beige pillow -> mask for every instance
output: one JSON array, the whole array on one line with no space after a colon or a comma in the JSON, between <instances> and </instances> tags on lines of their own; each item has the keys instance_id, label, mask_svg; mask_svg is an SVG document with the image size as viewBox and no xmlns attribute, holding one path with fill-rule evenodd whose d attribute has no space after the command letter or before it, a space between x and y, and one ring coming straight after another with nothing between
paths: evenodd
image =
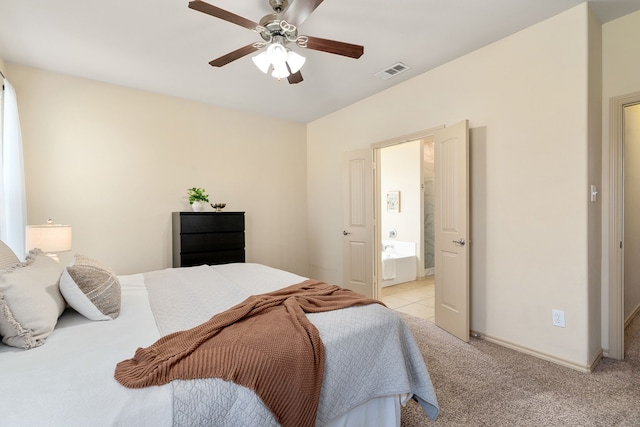
<instances>
[{"instance_id":1,"label":"beige pillow","mask_svg":"<svg viewBox=\"0 0 640 427\"><path fill-rule=\"evenodd\" d=\"M20 263L19 259L11 249L4 242L0 241L0 271L15 266Z\"/></svg>"},{"instance_id":2,"label":"beige pillow","mask_svg":"<svg viewBox=\"0 0 640 427\"><path fill-rule=\"evenodd\" d=\"M116 275L110 270L91 258L77 254L73 264L64 269L60 282L60 290L68 304L81 314L91 320L112 320L119 316L121 304L121 287Z\"/></svg>"},{"instance_id":3,"label":"beige pillow","mask_svg":"<svg viewBox=\"0 0 640 427\"><path fill-rule=\"evenodd\" d=\"M14 267L0 272L0 334L4 343L11 346L28 349L42 345L53 330L65 306L64 300L59 290L59 280L62 269L58 262L45 255L38 249L33 249L28 255L25 262L18 264Z\"/></svg>"}]
</instances>

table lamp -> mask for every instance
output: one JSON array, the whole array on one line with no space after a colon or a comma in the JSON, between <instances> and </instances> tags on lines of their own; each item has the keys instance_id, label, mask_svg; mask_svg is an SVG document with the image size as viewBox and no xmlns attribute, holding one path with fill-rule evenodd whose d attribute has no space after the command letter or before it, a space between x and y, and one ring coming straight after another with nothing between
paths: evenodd
<instances>
[{"instance_id":1,"label":"table lamp","mask_svg":"<svg viewBox=\"0 0 640 427\"><path fill-rule=\"evenodd\" d=\"M56 253L70 251L72 248L72 227L69 225L54 224L50 218L45 225L27 225L25 238L26 242L26 251L28 252L34 248L38 248L55 260L59 261Z\"/></svg>"}]
</instances>

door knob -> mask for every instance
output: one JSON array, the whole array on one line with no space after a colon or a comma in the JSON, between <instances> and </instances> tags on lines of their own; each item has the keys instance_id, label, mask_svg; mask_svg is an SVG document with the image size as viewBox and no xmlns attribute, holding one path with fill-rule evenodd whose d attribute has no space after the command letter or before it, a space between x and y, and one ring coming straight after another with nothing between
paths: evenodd
<instances>
[{"instance_id":1,"label":"door knob","mask_svg":"<svg viewBox=\"0 0 640 427\"><path fill-rule=\"evenodd\" d=\"M346 236L351 234L352 233L345 230L343 230L342 234L345 236Z\"/></svg>"},{"instance_id":2,"label":"door knob","mask_svg":"<svg viewBox=\"0 0 640 427\"><path fill-rule=\"evenodd\" d=\"M465 244L466 243L464 238L460 238L459 240L453 240L452 242L458 246L464 246Z\"/></svg>"}]
</instances>

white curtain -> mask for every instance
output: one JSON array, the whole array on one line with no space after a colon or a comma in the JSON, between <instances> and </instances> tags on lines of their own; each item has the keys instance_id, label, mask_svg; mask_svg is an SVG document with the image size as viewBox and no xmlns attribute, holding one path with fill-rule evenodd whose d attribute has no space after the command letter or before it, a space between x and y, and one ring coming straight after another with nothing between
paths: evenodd
<instances>
[{"instance_id":1,"label":"white curtain","mask_svg":"<svg viewBox=\"0 0 640 427\"><path fill-rule=\"evenodd\" d=\"M4 78L3 83L4 90L2 106L2 126L0 162L1 167L0 180L1 193L0 198L0 239L10 247L20 259L24 261L25 253L26 199L22 142L16 94L14 89L8 81Z\"/></svg>"}]
</instances>

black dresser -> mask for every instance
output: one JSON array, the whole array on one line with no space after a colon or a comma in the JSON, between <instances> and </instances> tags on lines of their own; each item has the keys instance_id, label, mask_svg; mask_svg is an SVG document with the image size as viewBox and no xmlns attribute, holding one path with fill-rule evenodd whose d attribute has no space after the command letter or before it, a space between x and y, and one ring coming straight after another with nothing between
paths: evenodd
<instances>
[{"instance_id":1,"label":"black dresser","mask_svg":"<svg viewBox=\"0 0 640 427\"><path fill-rule=\"evenodd\" d=\"M211 265L238 262L245 262L245 223L244 212L172 212L173 267L182 267L206 264Z\"/></svg>"}]
</instances>

